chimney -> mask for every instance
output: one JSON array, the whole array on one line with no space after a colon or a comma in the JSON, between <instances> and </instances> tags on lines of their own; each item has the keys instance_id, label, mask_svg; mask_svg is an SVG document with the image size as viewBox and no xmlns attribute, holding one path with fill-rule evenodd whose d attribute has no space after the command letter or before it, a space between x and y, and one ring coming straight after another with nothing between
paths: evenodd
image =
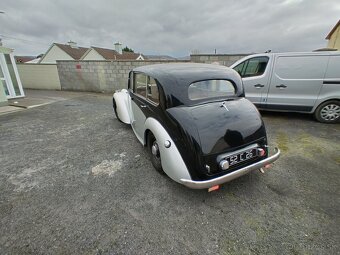
<instances>
[{"instance_id":1,"label":"chimney","mask_svg":"<svg viewBox=\"0 0 340 255\"><path fill-rule=\"evenodd\" d=\"M120 54L122 54L122 44L118 42L114 44L115 48L115 52L116 51Z\"/></svg>"},{"instance_id":2,"label":"chimney","mask_svg":"<svg viewBox=\"0 0 340 255\"><path fill-rule=\"evenodd\" d=\"M72 48L78 48L77 43L70 40L68 43L68 45Z\"/></svg>"}]
</instances>

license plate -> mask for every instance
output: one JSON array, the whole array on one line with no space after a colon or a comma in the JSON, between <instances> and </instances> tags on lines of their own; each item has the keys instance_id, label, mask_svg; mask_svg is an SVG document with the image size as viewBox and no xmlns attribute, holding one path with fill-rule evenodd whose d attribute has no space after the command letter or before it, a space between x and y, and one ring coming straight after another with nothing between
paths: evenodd
<instances>
[{"instance_id":1,"label":"license plate","mask_svg":"<svg viewBox=\"0 0 340 255\"><path fill-rule=\"evenodd\" d=\"M232 166L242 162L253 158L257 156L257 150L256 148L254 149L250 149L237 154L232 155L225 158L229 163L229 166Z\"/></svg>"}]
</instances>

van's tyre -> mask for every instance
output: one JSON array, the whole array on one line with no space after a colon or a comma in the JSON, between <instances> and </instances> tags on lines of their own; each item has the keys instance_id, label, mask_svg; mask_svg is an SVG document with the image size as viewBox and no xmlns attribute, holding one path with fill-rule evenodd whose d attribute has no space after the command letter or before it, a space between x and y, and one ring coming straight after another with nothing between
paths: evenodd
<instances>
[{"instance_id":1,"label":"van's tyre","mask_svg":"<svg viewBox=\"0 0 340 255\"><path fill-rule=\"evenodd\" d=\"M315 118L320 122L325 123L339 123L340 121L340 101L334 100L330 100L319 105L316 110L314 114Z\"/></svg>"},{"instance_id":2,"label":"van's tyre","mask_svg":"<svg viewBox=\"0 0 340 255\"><path fill-rule=\"evenodd\" d=\"M161 161L161 154L159 149L159 145L157 141L152 132L149 132L148 135L147 140L147 144L150 155L150 158L153 166L159 173L164 174L165 174L162 168Z\"/></svg>"},{"instance_id":3,"label":"van's tyre","mask_svg":"<svg viewBox=\"0 0 340 255\"><path fill-rule=\"evenodd\" d=\"M113 100L113 107L114 113L118 121L122 122L118 116L116 108L117 108L114 98Z\"/></svg>"}]
</instances>

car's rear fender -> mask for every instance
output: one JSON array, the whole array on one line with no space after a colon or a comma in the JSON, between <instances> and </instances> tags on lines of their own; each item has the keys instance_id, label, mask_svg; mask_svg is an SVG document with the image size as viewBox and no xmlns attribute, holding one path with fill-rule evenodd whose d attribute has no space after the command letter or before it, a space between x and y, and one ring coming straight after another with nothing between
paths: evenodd
<instances>
[{"instance_id":1,"label":"car's rear fender","mask_svg":"<svg viewBox=\"0 0 340 255\"><path fill-rule=\"evenodd\" d=\"M163 170L170 178L177 182L184 178L189 178L191 181L191 177L181 155L178 150L174 142L168 133L165 129L156 119L152 118L147 118L145 125L145 131L150 130L155 137L158 143L161 156L161 162ZM170 142L170 147L166 148L164 144L166 140Z\"/></svg>"},{"instance_id":2,"label":"car's rear fender","mask_svg":"<svg viewBox=\"0 0 340 255\"><path fill-rule=\"evenodd\" d=\"M113 96L115 106L113 107L116 107L116 111L118 116L121 121L127 124L131 124L131 120L129 112L130 112L129 107L129 103L130 97L129 92L125 89L121 89L123 90L114 93Z\"/></svg>"}]
</instances>

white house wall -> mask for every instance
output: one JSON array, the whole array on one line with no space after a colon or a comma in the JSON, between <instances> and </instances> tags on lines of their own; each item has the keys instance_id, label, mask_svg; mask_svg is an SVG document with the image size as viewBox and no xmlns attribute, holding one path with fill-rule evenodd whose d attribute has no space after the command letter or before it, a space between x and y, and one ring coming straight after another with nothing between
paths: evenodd
<instances>
[{"instance_id":1,"label":"white house wall","mask_svg":"<svg viewBox=\"0 0 340 255\"><path fill-rule=\"evenodd\" d=\"M57 64L18 64L17 66L21 79L22 84L25 89L35 89L56 90L61 90L61 87L57 68Z\"/></svg>"},{"instance_id":2,"label":"white house wall","mask_svg":"<svg viewBox=\"0 0 340 255\"><path fill-rule=\"evenodd\" d=\"M91 49L88 53L82 60L105 60L105 58L103 58L98 52L93 49Z\"/></svg>"},{"instance_id":3,"label":"white house wall","mask_svg":"<svg viewBox=\"0 0 340 255\"><path fill-rule=\"evenodd\" d=\"M52 63L55 64L56 62L56 60L74 60L74 59L58 47L59 46L53 45L52 47L43 58L41 62L39 62L44 64L48 63Z\"/></svg>"}]
</instances>

